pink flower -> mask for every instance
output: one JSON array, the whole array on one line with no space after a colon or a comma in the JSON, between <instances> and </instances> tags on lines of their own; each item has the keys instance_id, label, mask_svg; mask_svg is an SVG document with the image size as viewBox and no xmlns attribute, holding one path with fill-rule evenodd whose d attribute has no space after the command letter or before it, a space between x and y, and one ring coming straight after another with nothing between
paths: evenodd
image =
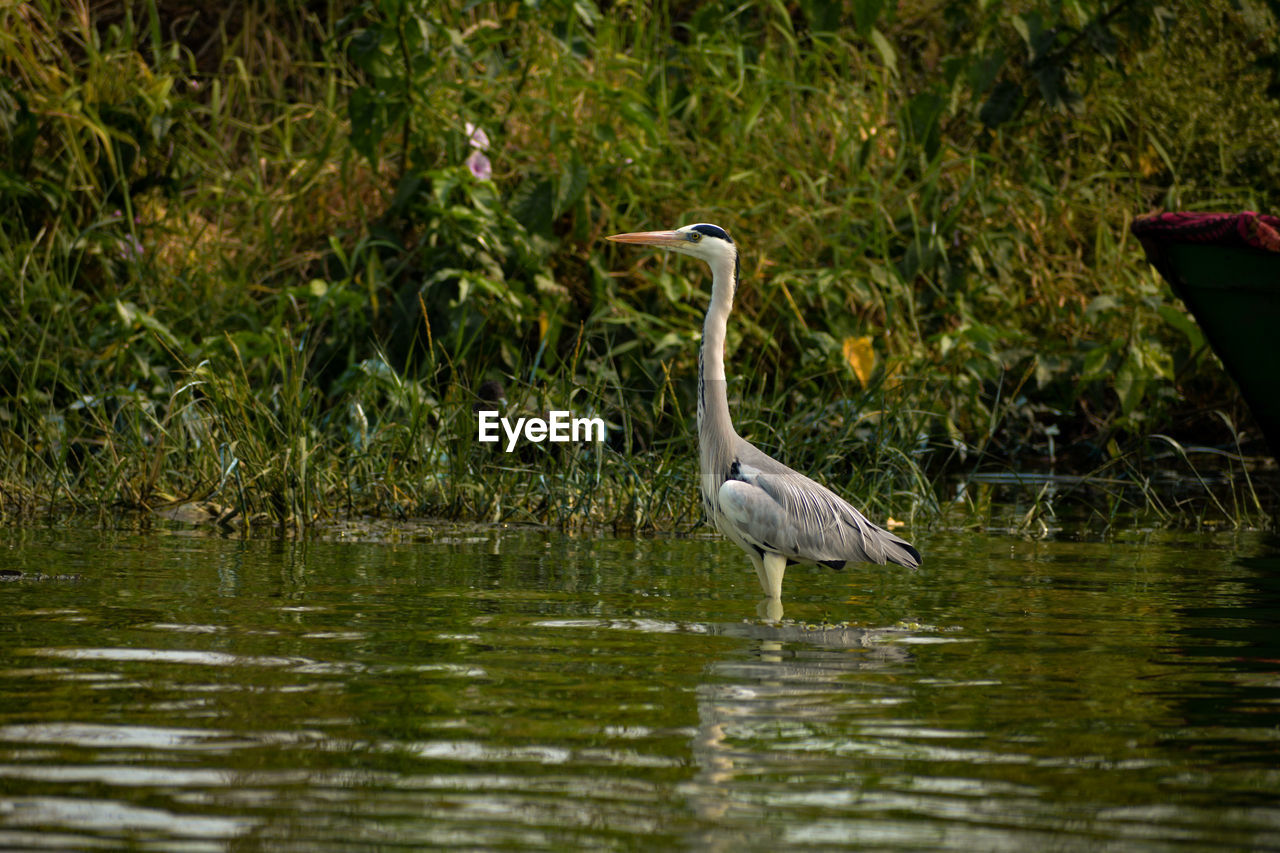
<instances>
[{"instance_id":1,"label":"pink flower","mask_svg":"<svg viewBox=\"0 0 1280 853\"><path fill-rule=\"evenodd\" d=\"M490 144L489 138L483 129L469 122L465 122L465 130L469 145L473 150L466 160L466 164L474 176L480 180L489 180L492 176L492 168L489 159L483 152L489 148Z\"/></svg>"},{"instance_id":2,"label":"pink flower","mask_svg":"<svg viewBox=\"0 0 1280 853\"><path fill-rule=\"evenodd\" d=\"M481 150L476 150L467 158L466 163L473 175L480 180L489 180L492 175L491 163L485 154Z\"/></svg>"},{"instance_id":3,"label":"pink flower","mask_svg":"<svg viewBox=\"0 0 1280 853\"><path fill-rule=\"evenodd\" d=\"M490 144L489 138L483 129L474 125L470 122L465 122L465 131L468 138L468 144L474 149L481 151L485 151L489 148Z\"/></svg>"},{"instance_id":4,"label":"pink flower","mask_svg":"<svg viewBox=\"0 0 1280 853\"><path fill-rule=\"evenodd\" d=\"M137 260L144 254L145 250L143 246L136 236L132 234L127 234L121 239L117 241L117 254L120 259L128 261L133 261Z\"/></svg>"}]
</instances>

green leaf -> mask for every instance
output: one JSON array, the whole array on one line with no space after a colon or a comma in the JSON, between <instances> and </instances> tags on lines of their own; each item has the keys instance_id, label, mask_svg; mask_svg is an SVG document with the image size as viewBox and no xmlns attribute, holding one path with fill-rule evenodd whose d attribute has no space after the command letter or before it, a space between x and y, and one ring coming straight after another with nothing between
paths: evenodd
<instances>
[{"instance_id":1,"label":"green leaf","mask_svg":"<svg viewBox=\"0 0 1280 853\"><path fill-rule=\"evenodd\" d=\"M803 0L801 8L811 30L815 32L833 32L839 29L843 3L838 0ZM857 5L873 5L878 7L882 0L861 0L860 4L855 2L855 21L859 19ZM879 8L868 19L873 22ZM867 32L860 28L860 34L866 36Z\"/></svg>"},{"instance_id":2,"label":"green leaf","mask_svg":"<svg viewBox=\"0 0 1280 853\"><path fill-rule=\"evenodd\" d=\"M1111 295L1103 294L1093 298L1085 309L1084 314L1087 319L1095 319L1097 315L1101 313L1115 310L1118 306L1117 300Z\"/></svg>"},{"instance_id":3,"label":"green leaf","mask_svg":"<svg viewBox=\"0 0 1280 853\"><path fill-rule=\"evenodd\" d=\"M638 126L643 130L650 141L656 141L659 136L657 127L650 112L640 103L634 100L628 100L623 102L619 112L622 118Z\"/></svg>"},{"instance_id":4,"label":"green leaf","mask_svg":"<svg viewBox=\"0 0 1280 853\"><path fill-rule=\"evenodd\" d=\"M1010 23L1022 40L1029 50L1032 44L1032 36L1027 19L1020 15L1013 15L1010 19Z\"/></svg>"},{"instance_id":5,"label":"green leaf","mask_svg":"<svg viewBox=\"0 0 1280 853\"><path fill-rule=\"evenodd\" d=\"M947 103L943 96L930 90L916 95L909 100L902 113L902 119L907 136L926 153L927 157L932 160L940 148L941 136L941 119Z\"/></svg>"},{"instance_id":6,"label":"green leaf","mask_svg":"<svg viewBox=\"0 0 1280 853\"><path fill-rule=\"evenodd\" d=\"M1097 346L1086 353L1081 370L1080 379L1085 382L1097 380L1109 371L1110 358L1114 351L1112 346Z\"/></svg>"},{"instance_id":7,"label":"green leaf","mask_svg":"<svg viewBox=\"0 0 1280 853\"><path fill-rule=\"evenodd\" d=\"M876 49L879 53L886 67L896 76L897 74L897 62L895 50L878 28L872 27L870 33L870 39Z\"/></svg>"},{"instance_id":8,"label":"green leaf","mask_svg":"<svg viewBox=\"0 0 1280 853\"><path fill-rule=\"evenodd\" d=\"M361 30L354 34L348 44L348 53L353 62L362 70L371 75L377 76L382 58L380 48L381 37L378 30L369 28Z\"/></svg>"},{"instance_id":9,"label":"green leaf","mask_svg":"<svg viewBox=\"0 0 1280 853\"><path fill-rule=\"evenodd\" d=\"M1129 415L1135 410L1145 394L1147 382L1145 372L1135 358L1131 356L1125 360L1116 373L1115 384L1117 394L1121 404L1121 410L1124 415Z\"/></svg>"},{"instance_id":10,"label":"green leaf","mask_svg":"<svg viewBox=\"0 0 1280 853\"><path fill-rule=\"evenodd\" d=\"M1082 102L1082 96L1069 85L1065 67L1052 63L1047 63L1036 70L1034 75L1043 98L1048 106L1061 112L1078 110Z\"/></svg>"},{"instance_id":11,"label":"green leaf","mask_svg":"<svg viewBox=\"0 0 1280 853\"><path fill-rule=\"evenodd\" d=\"M353 147L372 164L375 160L377 144L382 135L383 128L373 90L366 86L361 86L353 91L349 99L348 112L351 125L350 137Z\"/></svg>"},{"instance_id":12,"label":"green leaf","mask_svg":"<svg viewBox=\"0 0 1280 853\"><path fill-rule=\"evenodd\" d=\"M591 172L575 150L572 156L564 165L557 182L554 214L557 219L579 201L585 192Z\"/></svg>"},{"instance_id":13,"label":"green leaf","mask_svg":"<svg viewBox=\"0 0 1280 853\"><path fill-rule=\"evenodd\" d=\"M885 0L854 0L852 6L855 28L859 35L866 37L870 37L883 11L885 4ZM840 4L831 4L838 7Z\"/></svg>"},{"instance_id":14,"label":"green leaf","mask_svg":"<svg viewBox=\"0 0 1280 853\"><path fill-rule=\"evenodd\" d=\"M987 99L979 110L978 117L986 127L993 129L1007 121L1015 115L1023 99L1022 90L1020 86L1008 80L1002 80L995 85Z\"/></svg>"},{"instance_id":15,"label":"green leaf","mask_svg":"<svg viewBox=\"0 0 1280 853\"><path fill-rule=\"evenodd\" d=\"M1007 58L1003 50L997 48L991 52L975 56L968 60L964 69L967 76L969 85L977 95L986 92L996 83L1001 70L1005 67Z\"/></svg>"},{"instance_id":16,"label":"green leaf","mask_svg":"<svg viewBox=\"0 0 1280 853\"><path fill-rule=\"evenodd\" d=\"M1161 305L1156 309L1159 315L1167 324L1181 332L1186 339L1192 351L1199 351L1205 344L1205 339L1203 333L1191 317L1183 311L1171 305Z\"/></svg>"},{"instance_id":17,"label":"green leaf","mask_svg":"<svg viewBox=\"0 0 1280 853\"><path fill-rule=\"evenodd\" d=\"M175 351L181 351L181 346L176 337L166 325L152 315L142 311L133 302L122 302L116 299L115 306L118 314L124 324L128 327L138 326L151 332L159 338L165 346Z\"/></svg>"},{"instance_id":18,"label":"green leaf","mask_svg":"<svg viewBox=\"0 0 1280 853\"><path fill-rule=\"evenodd\" d=\"M555 195L551 180L543 178L528 178L516 189L510 200L511 212L516 218L529 232L537 234L550 234L554 216Z\"/></svg>"}]
</instances>

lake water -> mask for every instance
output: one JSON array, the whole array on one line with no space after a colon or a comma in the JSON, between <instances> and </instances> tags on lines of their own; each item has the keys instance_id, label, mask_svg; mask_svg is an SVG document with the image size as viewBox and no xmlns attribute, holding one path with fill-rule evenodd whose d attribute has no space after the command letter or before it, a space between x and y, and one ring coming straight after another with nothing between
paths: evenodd
<instances>
[{"instance_id":1,"label":"lake water","mask_svg":"<svg viewBox=\"0 0 1280 853\"><path fill-rule=\"evenodd\" d=\"M378 541L245 541L172 531L4 530L0 588L0 848L208 850L347 850L396 847L563 848L1087 850L1280 849L1280 546L1259 536L1127 532L1105 541L1037 540L973 533L912 533L926 558L924 568L791 569L785 582L786 620L774 626L757 618L758 585L748 560L720 539L600 540L524 531L382 532Z\"/></svg>"}]
</instances>

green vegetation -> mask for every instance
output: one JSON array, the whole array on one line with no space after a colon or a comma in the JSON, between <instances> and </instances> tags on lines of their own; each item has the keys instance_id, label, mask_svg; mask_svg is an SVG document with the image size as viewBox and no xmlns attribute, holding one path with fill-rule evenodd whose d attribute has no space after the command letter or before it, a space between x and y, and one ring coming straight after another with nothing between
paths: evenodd
<instances>
[{"instance_id":1,"label":"green vegetation","mask_svg":"<svg viewBox=\"0 0 1280 853\"><path fill-rule=\"evenodd\" d=\"M165 0L0 2L0 511L12 521L69 510L147 509L206 500L225 516L273 526L305 526L338 516L440 517L634 529L687 529L696 523L693 383L705 288L701 265L609 246L602 235L710 220L730 228L746 250L728 360L741 433L859 499L875 517L930 518L946 507L983 510L979 487L955 504L953 478L981 470L1068 469L1104 484L1091 511L1106 521L1132 506L1172 521L1180 509L1153 484L1162 469L1230 476L1233 505L1216 497L1196 514L1249 521L1261 505L1238 460L1196 457L1186 446L1210 442L1234 454L1243 408L1199 334L1126 231L1132 216L1157 208L1279 210L1280 63L1271 8L1246 0L1165 7L1149 1L896 4L875 0L675 4L386 0L231 4L217 18ZM529 445L511 455L476 442L474 408L488 380L502 381L511 411L567 409L608 419L608 446Z\"/></svg>"}]
</instances>

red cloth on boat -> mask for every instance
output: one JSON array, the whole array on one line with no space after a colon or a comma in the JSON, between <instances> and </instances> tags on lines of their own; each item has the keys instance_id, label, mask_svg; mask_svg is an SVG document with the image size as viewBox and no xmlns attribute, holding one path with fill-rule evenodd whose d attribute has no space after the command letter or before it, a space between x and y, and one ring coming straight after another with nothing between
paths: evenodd
<instances>
[{"instance_id":1,"label":"red cloth on boat","mask_svg":"<svg viewBox=\"0 0 1280 853\"><path fill-rule=\"evenodd\" d=\"M1150 256L1152 247L1148 241L1162 241L1178 243L1199 243L1249 247L1280 253L1280 217L1246 211L1238 213L1169 212L1138 217L1131 224L1131 232L1142 241Z\"/></svg>"}]
</instances>

